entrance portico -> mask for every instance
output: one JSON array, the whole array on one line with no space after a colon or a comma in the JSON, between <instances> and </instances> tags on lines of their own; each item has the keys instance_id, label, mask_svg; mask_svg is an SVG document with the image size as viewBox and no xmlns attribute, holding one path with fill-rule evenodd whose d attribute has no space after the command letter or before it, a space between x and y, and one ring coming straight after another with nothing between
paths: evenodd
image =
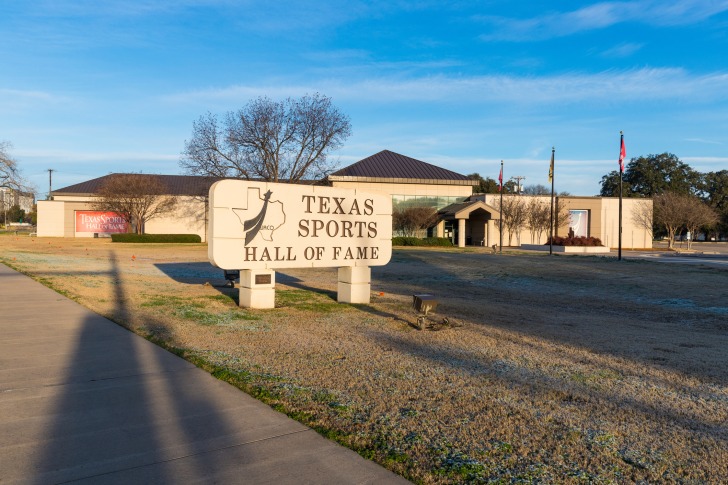
<instances>
[{"instance_id":1,"label":"entrance portico","mask_svg":"<svg viewBox=\"0 0 728 485\"><path fill-rule=\"evenodd\" d=\"M464 247L468 245L476 245L489 246L499 241L495 222L500 219L500 211L480 200L471 200L460 203L452 204L438 211L439 221L437 227L438 236L451 238L452 242L459 247Z\"/></svg>"}]
</instances>

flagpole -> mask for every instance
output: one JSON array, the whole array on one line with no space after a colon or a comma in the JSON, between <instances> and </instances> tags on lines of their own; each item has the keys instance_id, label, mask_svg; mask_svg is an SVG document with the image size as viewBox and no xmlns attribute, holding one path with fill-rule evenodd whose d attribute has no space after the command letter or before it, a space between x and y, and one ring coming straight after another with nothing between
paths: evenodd
<instances>
[{"instance_id":1,"label":"flagpole","mask_svg":"<svg viewBox=\"0 0 728 485\"><path fill-rule=\"evenodd\" d=\"M621 261L622 259L622 205L623 191L622 187L623 173L623 148L624 146L623 133L624 132L620 131L620 173L619 196L619 222L618 245L618 260Z\"/></svg>"},{"instance_id":2,"label":"flagpole","mask_svg":"<svg viewBox=\"0 0 728 485\"><path fill-rule=\"evenodd\" d=\"M550 219L549 244L549 254L552 255L553 253L554 213L554 163L555 147L552 147L552 152L550 169L551 189L551 196Z\"/></svg>"},{"instance_id":3,"label":"flagpole","mask_svg":"<svg viewBox=\"0 0 728 485\"><path fill-rule=\"evenodd\" d=\"M503 160L501 160L501 168L499 180L500 202L500 208L499 206L500 211L499 222L499 236L500 241L499 251L502 255L503 239L503 182L502 184L503 177Z\"/></svg>"}]
</instances>

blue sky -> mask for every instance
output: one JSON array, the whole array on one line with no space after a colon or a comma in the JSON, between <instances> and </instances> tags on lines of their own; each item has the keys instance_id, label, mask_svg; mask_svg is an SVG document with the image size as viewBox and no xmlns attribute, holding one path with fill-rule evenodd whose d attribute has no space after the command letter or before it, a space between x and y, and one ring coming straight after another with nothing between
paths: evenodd
<instances>
[{"instance_id":1,"label":"blue sky","mask_svg":"<svg viewBox=\"0 0 728 485\"><path fill-rule=\"evenodd\" d=\"M353 134L334 156L342 167L385 148L465 174L476 172L496 179L503 158L506 176L523 175L526 185L546 183L551 146L556 146L556 190L581 195L597 195L601 176L617 167L620 129L624 131L628 157L671 151L698 171L728 170L728 0L642 0L626 2L534 1L276 1L177 0L171 1L61 0L31 1L0 0L0 140L10 141L25 176L37 186L39 199L48 191L48 168L53 169L54 189L113 172L180 173L179 155L197 117L207 112L223 114L262 94L277 100L320 91L351 117Z\"/></svg>"}]
</instances>

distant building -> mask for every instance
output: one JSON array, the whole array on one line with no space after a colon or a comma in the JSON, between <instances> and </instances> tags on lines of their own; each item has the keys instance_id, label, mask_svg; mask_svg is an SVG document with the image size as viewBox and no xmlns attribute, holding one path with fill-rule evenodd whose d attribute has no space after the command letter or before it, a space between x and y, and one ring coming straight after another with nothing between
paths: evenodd
<instances>
[{"instance_id":1,"label":"distant building","mask_svg":"<svg viewBox=\"0 0 728 485\"><path fill-rule=\"evenodd\" d=\"M20 191L7 187L0 187L0 200L3 206L3 209L8 209L13 206L18 205L26 214L33 211L33 206L35 203L35 198L33 193Z\"/></svg>"},{"instance_id":2,"label":"distant building","mask_svg":"<svg viewBox=\"0 0 728 485\"><path fill-rule=\"evenodd\" d=\"M474 194L465 201L439 210L440 219L434 235L451 238L454 244L461 246L470 245L480 245L489 246L500 243L499 222L500 194ZM562 207L568 216L559 221L554 221L554 236L566 236L571 232L576 236L599 238L605 246L614 248L618 247L619 221L619 198L605 197L573 196L559 196L554 199L555 206ZM652 229L640 226L635 220L634 214L641 210L646 203L650 210L652 206L652 199L623 198L622 244L623 248L652 248ZM504 228L503 246L519 246L523 244L545 244L548 240L548 230L539 234L528 227L527 222L511 234ZM504 207L510 198L519 198L527 205L535 201L550 208L550 196L540 196L504 194Z\"/></svg>"},{"instance_id":3,"label":"distant building","mask_svg":"<svg viewBox=\"0 0 728 485\"><path fill-rule=\"evenodd\" d=\"M472 194L473 187L479 183L465 176L425 162L384 150L331 174L319 184L388 194L392 199L394 209L416 205L433 207L439 211L439 222L430 231L432 235L450 238L456 246L489 245L499 243L498 222L500 217L498 194ZM209 177L172 175L156 175L168 189L168 194L180 197L180 203L175 213L151 220L145 226L145 233L181 233L197 234L207 242L208 214L207 199L210 187L219 178ZM38 237L92 237L96 235L107 235L79 224L79 215L93 211L92 202L96 193L110 175L53 191L53 201L38 201ZM577 235L598 237L608 246L617 247L618 218L617 199L596 197L559 197L558 201L566 206L572 217L558 228L557 235L566 235L571 227ZM636 226L631 215L637 201L624 199L623 248L640 248L651 247L651 231ZM529 243L544 244L548 234L541 234L537 241L525 226L512 239L511 244L516 245ZM549 197L540 196L508 195L503 197L540 198L550 202ZM504 245L510 244L506 235Z\"/></svg>"},{"instance_id":4,"label":"distant building","mask_svg":"<svg viewBox=\"0 0 728 485\"><path fill-rule=\"evenodd\" d=\"M102 217L104 213L94 210L93 201L99 190L114 173L53 191L52 200L38 201L38 220L37 233L39 237L84 237L107 236L116 230L90 226L84 223L85 219ZM147 221L144 232L152 234L199 234L204 243L206 237L208 216L207 211L207 199L211 185L221 178L197 176L171 175L155 175L139 174L139 176L154 176L167 188L167 195L177 196L179 200L176 210L172 213Z\"/></svg>"}]
</instances>

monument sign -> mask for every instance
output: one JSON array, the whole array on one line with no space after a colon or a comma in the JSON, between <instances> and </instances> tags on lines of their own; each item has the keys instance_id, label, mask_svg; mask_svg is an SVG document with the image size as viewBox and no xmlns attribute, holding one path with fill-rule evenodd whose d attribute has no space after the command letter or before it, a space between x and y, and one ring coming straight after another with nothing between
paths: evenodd
<instances>
[{"instance_id":1,"label":"monument sign","mask_svg":"<svg viewBox=\"0 0 728 485\"><path fill-rule=\"evenodd\" d=\"M392 211L391 199L388 195L320 186L313 186L232 180L221 180L210 188L210 222L209 259L215 266L228 270L241 270L240 306L272 309L274 300L274 270L278 268L339 267L338 301L354 303L368 303L370 298L370 267L386 264L391 259Z\"/></svg>"}]
</instances>

